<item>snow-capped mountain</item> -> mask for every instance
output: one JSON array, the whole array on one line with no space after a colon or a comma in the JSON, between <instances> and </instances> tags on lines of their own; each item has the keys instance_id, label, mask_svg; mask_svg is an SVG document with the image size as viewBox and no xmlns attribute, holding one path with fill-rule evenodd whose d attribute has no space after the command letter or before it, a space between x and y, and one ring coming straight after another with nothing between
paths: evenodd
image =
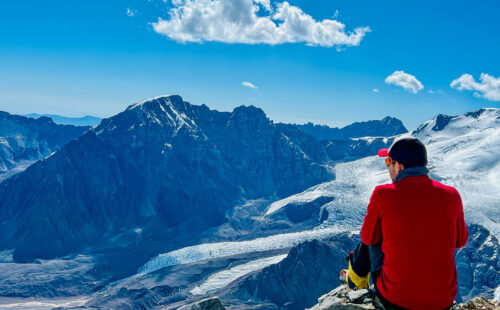
<instances>
[{"instance_id":1,"label":"snow-capped mountain","mask_svg":"<svg viewBox=\"0 0 500 310\"><path fill-rule=\"evenodd\" d=\"M240 106L230 113L211 110L205 105L197 106L184 102L180 96L162 96L133 105L111 118L105 119L78 139L66 145L52 155L33 165L25 171L2 183L0 187L0 249L14 249L14 259L50 258L67 254L93 245L112 246L134 243L141 241L161 244L162 249L196 241L198 231L225 222L225 213L243 199L270 196L284 197L333 178L332 168L327 165L329 159L319 143L309 136L299 131L290 136L268 119L262 109ZM156 251L151 244L141 253L147 257Z\"/></svg>"},{"instance_id":2,"label":"snow-capped mountain","mask_svg":"<svg viewBox=\"0 0 500 310\"><path fill-rule=\"evenodd\" d=\"M91 127L82 127L58 125L53 122L50 118L42 117L36 119L15 115L0 111L0 182L9 177L23 170L36 161L50 154L70 141L82 135L82 134Z\"/></svg>"}]
</instances>

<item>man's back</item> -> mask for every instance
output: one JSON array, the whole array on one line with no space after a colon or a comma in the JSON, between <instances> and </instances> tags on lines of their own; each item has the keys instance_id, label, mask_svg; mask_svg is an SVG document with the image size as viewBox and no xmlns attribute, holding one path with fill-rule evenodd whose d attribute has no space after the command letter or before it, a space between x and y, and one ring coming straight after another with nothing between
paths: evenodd
<instances>
[{"instance_id":1,"label":"man's back","mask_svg":"<svg viewBox=\"0 0 500 310\"><path fill-rule=\"evenodd\" d=\"M380 293L391 302L402 307L414 309L443 309L451 305L456 295L457 279L454 257L455 248L463 247L467 240L467 231L464 220L461 198L456 190L422 175L405 178L392 184L378 186L372 195L361 233L364 244L370 245L382 243L382 249L384 260L381 273L377 280L376 286Z\"/></svg>"}]
</instances>

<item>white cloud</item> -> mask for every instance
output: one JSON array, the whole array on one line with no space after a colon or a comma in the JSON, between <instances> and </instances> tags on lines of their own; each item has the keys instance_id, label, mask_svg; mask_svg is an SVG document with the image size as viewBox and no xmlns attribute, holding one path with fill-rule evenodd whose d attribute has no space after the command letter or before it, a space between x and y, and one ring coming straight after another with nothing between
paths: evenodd
<instances>
[{"instance_id":1,"label":"white cloud","mask_svg":"<svg viewBox=\"0 0 500 310\"><path fill-rule=\"evenodd\" d=\"M254 85L254 84L250 82L244 81L243 83L242 81L242 86L247 87L253 89L258 89L258 87Z\"/></svg>"},{"instance_id":2,"label":"white cloud","mask_svg":"<svg viewBox=\"0 0 500 310\"><path fill-rule=\"evenodd\" d=\"M272 10L271 4L270 0L254 0L254 2L263 6L267 11L271 12Z\"/></svg>"},{"instance_id":3,"label":"white cloud","mask_svg":"<svg viewBox=\"0 0 500 310\"><path fill-rule=\"evenodd\" d=\"M474 77L469 74L464 74L451 82L450 87L460 90L470 90L474 91L473 95L476 97L481 97L493 101L500 101L500 79L485 73L481 73L480 78L480 83L475 81Z\"/></svg>"},{"instance_id":4,"label":"white cloud","mask_svg":"<svg viewBox=\"0 0 500 310\"><path fill-rule=\"evenodd\" d=\"M369 27L359 27L350 32L346 32L344 24L332 19L317 21L311 16L303 12L301 8L291 5L286 1L272 5L270 0L172 0L172 6L168 11L169 19L160 19L152 24L154 31L178 42L202 42L209 41L229 43L260 44L306 43L307 45L328 47L339 46L358 46L366 33L370 31Z\"/></svg>"},{"instance_id":5,"label":"white cloud","mask_svg":"<svg viewBox=\"0 0 500 310\"><path fill-rule=\"evenodd\" d=\"M402 87L406 90L415 94L424 88L421 82L414 76L403 71L395 71L389 76L385 80L385 84L391 84Z\"/></svg>"},{"instance_id":6,"label":"white cloud","mask_svg":"<svg viewBox=\"0 0 500 310\"><path fill-rule=\"evenodd\" d=\"M434 91L431 89L430 88L427 92L430 94L434 94L436 92Z\"/></svg>"},{"instance_id":7,"label":"white cloud","mask_svg":"<svg viewBox=\"0 0 500 310\"><path fill-rule=\"evenodd\" d=\"M127 9L127 16L131 17L135 16L135 15L137 12L138 11L128 8Z\"/></svg>"},{"instance_id":8,"label":"white cloud","mask_svg":"<svg viewBox=\"0 0 500 310\"><path fill-rule=\"evenodd\" d=\"M379 92L379 89L375 88L371 90L374 92L377 93Z\"/></svg>"}]
</instances>

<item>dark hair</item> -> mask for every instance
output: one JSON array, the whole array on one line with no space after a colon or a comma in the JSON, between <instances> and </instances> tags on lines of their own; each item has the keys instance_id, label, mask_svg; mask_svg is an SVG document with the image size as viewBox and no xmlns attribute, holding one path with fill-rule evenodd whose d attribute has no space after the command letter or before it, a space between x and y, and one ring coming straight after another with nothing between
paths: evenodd
<instances>
[{"instance_id":1,"label":"dark hair","mask_svg":"<svg viewBox=\"0 0 500 310\"><path fill-rule=\"evenodd\" d=\"M426 149L424 145L421 141L416 138L412 137L405 137L395 141L392 145L389 150L389 156L396 161L404 165L405 168L415 167L422 166L426 166L428 162L427 157L427 153Z\"/></svg>"}]
</instances>

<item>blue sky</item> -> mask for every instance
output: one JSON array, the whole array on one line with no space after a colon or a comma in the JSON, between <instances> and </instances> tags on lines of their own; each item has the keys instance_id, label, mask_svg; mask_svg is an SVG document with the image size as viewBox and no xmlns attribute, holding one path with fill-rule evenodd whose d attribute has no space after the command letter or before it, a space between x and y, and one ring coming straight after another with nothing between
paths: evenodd
<instances>
[{"instance_id":1,"label":"blue sky","mask_svg":"<svg viewBox=\"0 0 500 310\"><path fill-rule=\"evenodd\" d=\"M385 1L331 0L271 1L266 10L266 0L225 0L235 5L221 11L224 16L197 16L194 23L186 17L188 8L210 7L220 0L64 1L18 1L0 2L0 110L21 114L34 112L73 116L92 115L107 117L124 110L129 104L162 94L178 94L193 104L205 104L214 109L229 111L240 105L254 105L263 109L273 121L305 123L309 121L332 126L342 126L357 121L382 118L388 115L399 117L410 130L439 113L459 114L485 107L500 107L500 22L498 18L500 2L496 0L472 1ZM248 3L258 9L255 18L263 18L274 32L255 30L253 22L247 20L244 9ZM329 37L308 30L311 25L321 27L322 31L341 31ZM345 26L343 30L321 21L330 20ZM350 36L357 28L362 34L361 38ZM251 82L256 88L244 87L243 82ZM176 10L182 14L175 17L169 14Z\"/></svg>"}]
</instances>

